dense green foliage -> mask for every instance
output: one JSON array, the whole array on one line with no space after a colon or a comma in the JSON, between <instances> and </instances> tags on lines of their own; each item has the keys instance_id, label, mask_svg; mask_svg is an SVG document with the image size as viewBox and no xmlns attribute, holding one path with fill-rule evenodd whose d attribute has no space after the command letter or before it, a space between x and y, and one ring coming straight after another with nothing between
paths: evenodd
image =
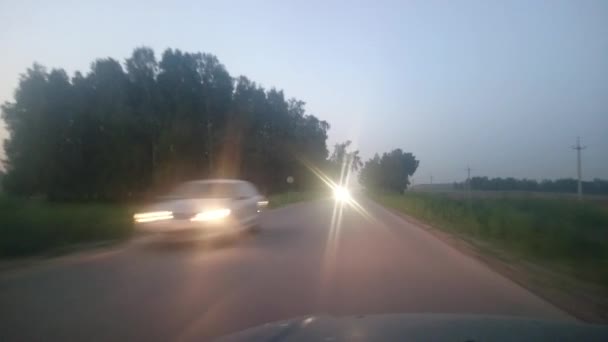
<instances>
[{"instance_id":1,"label":"dense green foliage","mask_svg":"<svg viewBox=\"0 0 608 342\"><path fill-rule=\"evenodd\" d=\"M385 193L372 195L379 203L399 210L464 237L472 238L472 241L481 241L499 249L530 260L540 261L561 271L565 271L588 280L598 282L608 286L608 270L605 266L608 262L608 210L599 204L565 200L537 199L457 199L438 194L418 193L407 192L404 196Z\"/></svg>"},{"instance_id":2,"label":"dense green foliage","mask_svg":"<svg viewBox=\"0 0 608 342\"><path fill-rule=\"evenodd\" d=\"M358 171L362 166L363 164L359 155L359 150L350 151L351 142L352 141L348 140L342 143L338 143L334 145L334 150L330 157L329 161L338 168L340 169L344 168L354 172Z\"/></svg>"},{"instance_id":3,"label":"dense green foliage","mask_svg":"<svg viewBox=\"0 0 608 342\"><path fill-rule=\"evenodd\" d=\"M535 180L523 179L505 178L472 177L470 181L471 189L476 190L501 191L523 191L573 193L577 192L577 180L573 179L544 180L539 182ZM582 181L583 192L587 194L608 194L608 181L599 179L591 181ZM460 189L465 189L467 184L463 182L454 184L455 188Z\"/></svg>"},{"instance_id":4,"label":"dense green foliage","mask_svg":"<svg viewBox=\"0 0 608 342\"><path fill-rule=\"evenodd\" d=\"M401 192L405 190L409 184L409 178L417 169L419 162L412 153L405 153L400 149L396 149L388 153L384 153L381 157L377 154L371 159L364 163L359 179L360 183L368 189L381 189L386 191Z\"/></svg>"},{"instance_id":5,"label":"dense green foliage","mask_svg":"<svg viewBox=\"0 0 608 342\"><path fill-rule=\"evenodd\" d=\"M0 256L12 256L30 254L59 248L77 243L120 239L130 235L132 227L132 217L128 210L114 205L104 204L77 204L53 203L41 200L0 197Z\"/></svg>"},{"instance_id":6,"label":"dense green foliage","mask_svg":"<svg viewBox=\"0 0 608 342\"><path fill-rule=\"evenodd\" d=\"M11 136L4 144L7 156L4 188L11 193L30 195L42 194L55 199L126 199L145 196L150 190L163 189L183 180L210 177L236 177L251 180L266 192L284 191L287 187L286 176L293 176L297 181L290 187L298 189L308 187L313 178L301 161L316 165L325 164L327 156L326 141L329 124L306 113L303 101L286 99L282 91L265 89L245 77L233 78L213 55L166 49L159 62L150 48L137 48L123 64L111 58L95 60L87 74L77 72L70 78L63 69L48 70L36 64L21 77L14 101L2 105L2 114Z\"/></svg>"}]
</instances>

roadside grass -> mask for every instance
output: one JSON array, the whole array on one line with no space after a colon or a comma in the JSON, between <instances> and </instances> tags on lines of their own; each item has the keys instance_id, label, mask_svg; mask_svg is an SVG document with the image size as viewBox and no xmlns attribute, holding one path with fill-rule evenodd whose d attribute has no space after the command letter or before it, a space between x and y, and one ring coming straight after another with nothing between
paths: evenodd
<instances>
[{"instance_id":1,"label":"roadside grass","mask_svg":"<svg viewBox=\"0 0 608 342\"><path fill-rule=\"evenodd\" d=\"M38 199L29 199L0 196L0 257L20 256L57 250L74 244L121 239L130 235L132 230L132 220L128 210L117 205L93 203L53 203Z\"/></svg>"},{"instance_id":2,"label":"roadside grass","mask_svg":"<svg viewBox=\"0 0 608 342\"><path fill-rule=\"evenodd\" d=\"M269 208L275 208L298 202L314 200L315 199L320 199L325 197L329 197L330 195L327 191L323 191L319 190L319 191L290 192L276 194L269 196Z\"/></svg>"},{"instance_id":3,"label":"roadside grass","mask_svg":"<svg viewBox=\"0 0 608 342\"><path fill-rule=\"evenodd\" d=\"M434 226L460 236L473 242L480 241L487 245L507 252L512 256L548 266L555 270L608 288L608 210L600 204L589 202L580 202L573 200L516 198L486 198L458 199L437 194L419 193L394 194L372 193L371 197L381 204L398 210L429 223Z\"/></svg>"}]
</instances>

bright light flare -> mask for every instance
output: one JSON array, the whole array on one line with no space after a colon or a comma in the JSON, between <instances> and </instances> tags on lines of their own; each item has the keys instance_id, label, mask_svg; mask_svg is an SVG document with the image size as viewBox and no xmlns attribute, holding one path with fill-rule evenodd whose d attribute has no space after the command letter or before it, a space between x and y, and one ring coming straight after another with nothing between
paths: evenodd
<instances>
[{"instance_id":1,"label":"bright light flare","mask_svg":"<svg viewBox=\"0 0 608 342\"><path fill-rule=\"evenodd\" d=\"M169 211L158 211L156 212L155 212L138 213L134 215L134 220L138 223L154 222L155 221L166 220L173 219L173 213Z\"/></svg>"},{"instance_id":2,"label":"bright light flare","mask_svg":"<svg viewBox=\"0 0 608 342\"><path fill-rule=\"evenodd\" d=\"M352 198L348 189L344 187L340 186L336 186L333 190L335 199L342 202L350 202Z\"/></svg>"},{"instance_id":3,"label":"bright light flare","mask_svg":"<svg viewBox=\"0 0 608 342\"><path fill-rule=\"evenodd\" d=\"M199 213L189 220L194 221L211 221L220 220L225 218L230 215L231 211L230 209L224 208L223 209L219 209L206 211Z\"/></svg>"}]
</instances>

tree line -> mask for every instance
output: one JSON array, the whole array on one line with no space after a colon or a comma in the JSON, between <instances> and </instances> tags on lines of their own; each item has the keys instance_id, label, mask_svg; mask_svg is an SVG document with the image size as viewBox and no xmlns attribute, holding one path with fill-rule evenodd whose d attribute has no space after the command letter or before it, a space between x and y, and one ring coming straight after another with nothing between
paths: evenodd
<instances>
[{"instance_id":1,"label":"tree line","mask_svg":"<svg viewBox=\"0 0 608 342\"><path fill-rule=\"evenodd\" d=\"M418 167L419 162L412 153L402 151L401 149L395 149L387 153L383 153L381 156L377 154L363 164L359 177L359 182L367 189L374 190L374 189L393 192L403 192L410 184L409 179L414 173Z\"/></svg>"},{"instance_id":2,"label":"tree line","mask_svg":"<svg viewBox=\"0 0 608 342\"><path fill-rule=\"evenodd\" d=\"M569 178L570 179L545 180L539 181L527 179L503 178L473 177L470 180L470 186L472 190L501 191L524 191L545 192L568 193L577 193L577 180ZM608 194L608 181L599 179L595 179L592 181L583 181L582 186L583 192L589 194ZM467 182L462 182L454 183L454 188L462 190L467 189Z\"/></svg>"},{"instance_id":3,"label":"tree line","mask_svg":"<svg viewBox=\"0 0 608 342\"><path fill-rule=\"evenodd\" d=\"M3 188L8 192L26 195L40 194L59 199L125 199L141 197L184 180L211 177L236 177L251 180L265 192L283 191L289 186L297 189L309 186L316 181L302 161L314 165L325 165L328 155L326 141L329 124L306 112L305 102L292 98L287 99L281 90L264 88L244 76L232 77L216 57L206 53L192 53L166 49L158 61L152 48L139 47L123 63L111 58L95 60L87 73L77 72L70 76L62 69L51 69L35 64L22 75L12 101L2 104L2 115L11 136L4 143L6 154ZM297 181L291 186L284 180L290 175Z\"/></svg>"}]
</instances>

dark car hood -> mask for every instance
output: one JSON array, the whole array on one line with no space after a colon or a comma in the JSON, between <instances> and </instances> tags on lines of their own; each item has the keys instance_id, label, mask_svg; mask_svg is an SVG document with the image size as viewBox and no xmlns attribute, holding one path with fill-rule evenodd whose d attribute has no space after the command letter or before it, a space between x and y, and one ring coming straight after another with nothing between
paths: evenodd
<instances>
[{"instance_id":1,"label":"dark car hood","mask_svg":"<svg viewBox=\"0 0 608 342\"><path fill-rule=\"evenodd\" d=\"M322 316L308 316L266 324L223 337L219 341L270 341L274 342L317 341L487 341L608 341L608 326L578 323L495 316L436 314L390 314L388 315L351 316L344 317Z\"/></svg>"}]
</instances>

